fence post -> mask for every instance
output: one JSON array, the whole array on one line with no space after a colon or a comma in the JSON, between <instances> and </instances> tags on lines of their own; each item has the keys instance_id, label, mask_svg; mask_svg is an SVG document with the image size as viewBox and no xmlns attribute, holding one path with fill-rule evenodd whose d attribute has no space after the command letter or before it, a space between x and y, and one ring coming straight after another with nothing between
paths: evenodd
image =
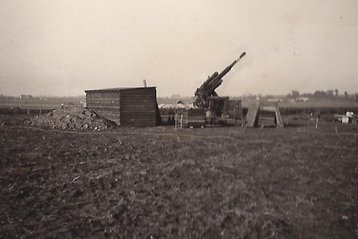
<instances>
[{"instance_id":1,"label":"fence post","mask_svg":"<svg viewBox=\"0 0 358 239\"><path fill-rule=\"evenodd\" d=\"M183 128L183 114L181 114L180 123L180 128Z\"/></svg>"},{"instance_id":2,"label":"fence post","mask_svg":"<svg viewBox=\"0 0 358 239\"><path fill-rule=\"evenodd\" d=\"M174 124L175 122L175 128L177 128L178 124L178 117L176 112L175 115L174 122L175 120Z\"/></svg>"}]
</instances>

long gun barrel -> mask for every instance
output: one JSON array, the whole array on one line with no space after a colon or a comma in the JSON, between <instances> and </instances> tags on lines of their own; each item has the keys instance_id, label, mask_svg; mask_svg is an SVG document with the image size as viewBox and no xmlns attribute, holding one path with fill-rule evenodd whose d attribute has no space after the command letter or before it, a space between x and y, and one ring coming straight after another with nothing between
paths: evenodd
<instances>
[{"instance_id":1,"label":"long gun barrel","mask_svg":"<svg viewBox=\"0 0 358 239\"><path fill-rule=\"evenodd\" d=\"M223 81L222 79L232 68L238 61L246 55L246 52L243 52L240 56L240 57L236 59L219 74L216 72L205 82L204 83L201 88L203 88L209 93L213 91L219 86L220 86Z\"/></svg>"},{"instance_id":2,"label":"long gun barrel","mask_svg":"<svg viewBox=\"0 0 358 239\"><path fill-rule=\"evenodd\" d=\"M196 91L195 94L195 99L196 97L194 104L195 104L200 107L207 104L206 101L207 97L213 96L217 96L215 89L222 84L223 80L222 78L227 74L238 61L246 55L245 51L243 53L221 72L222 73L214 72Z\"/></svg>"},{"instance_id":3,"label":"long gun barrel","mask_svg":"<svg viewBox=\"0 0 358 239\"><path fill-rule=\"evenodd\" d=\"M228 66L216 77L216 79L220 79L226 75L239 60L246 55L246 52L243 52L240 56L240 57L236 59Z\"/></svg>"}]
</instances>

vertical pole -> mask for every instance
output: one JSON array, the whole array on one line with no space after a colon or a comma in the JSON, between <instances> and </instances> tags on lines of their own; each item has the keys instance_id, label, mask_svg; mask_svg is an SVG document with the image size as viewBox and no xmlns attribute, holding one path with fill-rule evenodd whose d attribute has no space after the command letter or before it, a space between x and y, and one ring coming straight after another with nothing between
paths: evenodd
<instances>
[{"instance_id":1,"label":"vertical pole","mask_svg":"<svg viewBox=\"0 0 358 239\"><path fill-rule=\"evenodd\" d=\"M175 124L175 128L177 128L177 124L178 122L177 117L178 119L177 114L176 112L175 114L175 119L174 117Z\"/></svg>"},{"instance_id":2,"label":"vertical pole","mask_svg":"<svg viewBox=\"0 0 358 239\"><path fill-rule=\"evenodd\" d=\"M180 124L180 128L183 128L183 114L181 114Z\"/></svg>"},{"instance_id":3,"label":"vertical pole","mask_svg":"<svg viewBox=\"0 0 358 239\"><path fill-rule=\"evenodd\" d=\"M320 118L320 112L318 112L316 120L316 130L318 127L319 120Z\"/></svg>"}]
</instances>

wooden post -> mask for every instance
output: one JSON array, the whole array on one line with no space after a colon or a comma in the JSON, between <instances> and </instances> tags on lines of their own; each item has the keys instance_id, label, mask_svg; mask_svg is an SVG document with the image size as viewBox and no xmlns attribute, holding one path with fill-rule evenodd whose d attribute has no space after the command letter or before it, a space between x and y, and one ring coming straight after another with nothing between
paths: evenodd
<instances>
[{"instance_id":1,"label":"wooden post","mask_svg":"<svg viewBox=\"0 0 358 239\"><path fill-rule=\"evenodd\" d=\"M180 128L183 128L183 114L181 114L180 124Z\"/></svg>"},{"instance_id":2,"label":"wooden post","mask_svg":"<svg viewBox=\"0 0 358 239\"><path fill-rule=\"evenodd\" d=\"M320 113L319 111L316 117L316 125L315 127L317 130L318 126L318 125L320 117Z\"/></svg>"},{"instance_id":3,"label":"wooden post","mask_svg":"<svg viewBox=\"0 0 358 239\"><path fill-rule=\"evenodd\" d=\"M174 117L175 124L175 128L179 127L178 126L178 116L176 112L175 115L175 119Z\"/></svg>"}]
</instances>

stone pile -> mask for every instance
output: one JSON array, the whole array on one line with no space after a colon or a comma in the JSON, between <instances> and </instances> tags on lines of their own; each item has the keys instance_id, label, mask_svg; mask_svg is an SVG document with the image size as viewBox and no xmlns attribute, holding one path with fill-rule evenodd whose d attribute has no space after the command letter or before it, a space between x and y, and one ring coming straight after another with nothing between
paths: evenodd
<instances>
[{"instance_id":1,"label":"stone pile","mask_svg":"<svg viewBox=\"0 0 358 239\"><path fill-rule=\"evenodd\" d=\"M67 108L63 109L54 110L46 114L37 115L24 123L30 126L45 128L57 129L70 130L86 130L99 131L115 127L116 123L101 117L96 113L90 109L78 108Z\"/></svg>"}]
</instances>

